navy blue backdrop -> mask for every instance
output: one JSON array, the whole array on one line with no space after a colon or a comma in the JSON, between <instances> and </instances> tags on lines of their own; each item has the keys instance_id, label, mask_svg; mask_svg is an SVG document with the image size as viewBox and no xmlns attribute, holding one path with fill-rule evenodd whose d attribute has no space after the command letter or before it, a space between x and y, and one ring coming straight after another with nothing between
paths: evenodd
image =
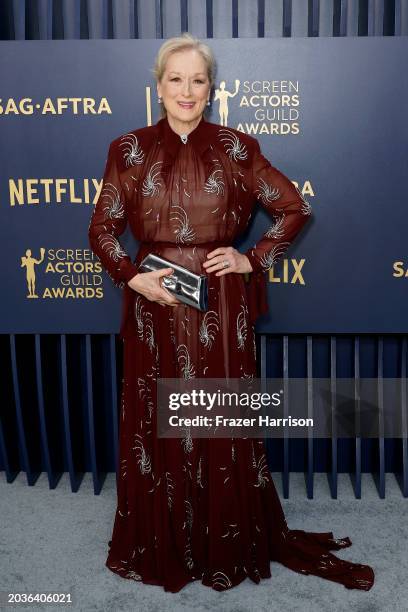
<instances>
[{"instance_id":1,"label":"navy blue backdrop","mask_svg":"<svg viewBox=\"0 0 408 612\"><path fill-rule=\"evenodd\" d=\"M269 160L292 179L314 210L313 222L268 275L270 313L258 321L257 332L270 333L406 333L407 321L403 304L407 297L405 228L408 222L404 183L407 170L408 127L398 111L408 104L408 78L404 78L408 44L406 38L336 38L263 40L255 39L211 41L218 61L217 89L222 81L232 95L228 100L228 125L255 135ZM2 309L0 333L116 333L119 326L121 292L99 268L87 242L87 225L98 194L109 142L116 136L159 119L156 92L150 71L160 40L95 41L0 43L0 78L3 85L0 154L5 163L0 165L1 222L0 227L0 281L9 288ZM247 235L235 246L247 249L271 222L264 211L259 211ZM127 231L122 241L133 259L138 245ZM210 121L220 122L219 103L214 101ZM35 289L29 287L27 271L35 274ZM31 69L20 79L28 62Z\"/></svg>"}]
</instances>

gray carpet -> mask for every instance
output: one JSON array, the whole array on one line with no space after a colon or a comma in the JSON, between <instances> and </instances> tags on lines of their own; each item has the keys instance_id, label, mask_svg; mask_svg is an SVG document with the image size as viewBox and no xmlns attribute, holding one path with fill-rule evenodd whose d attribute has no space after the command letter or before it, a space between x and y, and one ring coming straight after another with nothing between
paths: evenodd
<instances>
[{"instance_id":1,"label":"gray carpet","mask_svg":"<svg viewBox=\"0 0 408 612\"><path fill-rule=\"evenodd\" d=\"M353 543L351 547L334 553L342 558L373 566L377 581L370 592L352 590L317 577L298 574L275 562L271 564L272 577L255 584L248 580L226 592L217 592L194 581L176 594L164 592L162 588L124 579L114 574L104 566L116 502L115 479L111 473L100 496L93 495L91 477L88 473L78 494L71 493L67 474L55 490L50 490L44 473L34 487L29 487L22 473L13 484L6 484L3 473L0 485L0 591L34 592L38 591L71 592L75 604L64 609L88 611L199 612L217 609L221 612L303 611L383 611L404 612L408 610L408 539L407 500L403 498L393 475L386 475L386 500L379 499L371 475L363 474L362 500L355 500L349 477L343 474L339 478L339 500L331 500L325 474L315 474L315 499L307 500L303 474L291 474L290 499L283 502L289 527L315 531L333 531L335 538L349 536ZM18 607L32 610L56 610L64 608L55 605ZM274 473L273 477L282 499L280 474Z\"/></svg>"}]
</instances>

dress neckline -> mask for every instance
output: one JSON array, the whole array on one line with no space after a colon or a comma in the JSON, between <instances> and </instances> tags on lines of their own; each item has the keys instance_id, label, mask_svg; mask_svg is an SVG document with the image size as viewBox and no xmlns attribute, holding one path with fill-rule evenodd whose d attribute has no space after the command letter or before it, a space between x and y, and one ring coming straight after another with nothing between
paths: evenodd
<instances>
[{"instance_id":1,"label":"dress neckline","mask_svg":"<svg viewBox=\"0 0 408 612\"><path fill-rule=\"evenodd\" d=\"M181 138L182 135L187 135L188 139L192 138L193 140L195 136L194 134L197 130L200 131L201 126L202 128L202 123L205 122L204 116L202 114L200 120L194 129L189 132L190 133L181 134L181 135L176 132L173 129L169 123L167 115L164 118L168 129L175 134L177 138Z\"/></svg>"},{"instance_id":2,"label":"dress neckline","mask_svg":"<svg viewBox=\"0 0 408 612\"><path fill-rule=\"evenodd\" d=\"M180 146L185 146L188 142L195 148L200 150L204 146L208 146L209 131L208 128L210 126L202 114L200 121L197 125L191 132L187 134L187 138L186 143L183 142L181 136L171 128L166 115L158 121L158 125L164 145L167 151L174 155L178 152Z\"/></svg>"}]
</instances>

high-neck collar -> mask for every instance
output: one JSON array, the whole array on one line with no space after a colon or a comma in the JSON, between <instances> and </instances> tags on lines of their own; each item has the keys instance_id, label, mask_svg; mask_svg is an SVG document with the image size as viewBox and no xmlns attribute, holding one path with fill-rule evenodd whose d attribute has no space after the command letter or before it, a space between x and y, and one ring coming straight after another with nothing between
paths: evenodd
<instances>
[{"instance_id":1,"label":"high-neck collar","mask_svg":"<svg viewBox=\"0 0 408 612\"><path fill-rule=\"evenodd\" d=\"M158 121L157 125L158 125L165 149L172 155L175 156L178 151L180 146L186 146L182 141L180 135L173 130L169 124L167 116L165 116ZM205 150L209 146L210 140L210 134L208 128L208 123L202 114L200 121L194 129L189 133L187 142L191 143L195 149L201 152Z\"/></svg>"}]
</instances>

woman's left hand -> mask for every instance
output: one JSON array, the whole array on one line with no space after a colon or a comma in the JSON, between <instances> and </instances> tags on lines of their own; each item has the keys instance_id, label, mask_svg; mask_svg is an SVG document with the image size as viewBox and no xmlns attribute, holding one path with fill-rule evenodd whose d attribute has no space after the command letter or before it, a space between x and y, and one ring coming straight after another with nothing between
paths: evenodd
<instances>
[{"instance_id":1,"label":"woman's left hand","mask_svg":"<svg viewBox=\"0 0 408 612\"><path fill-rule=\"evenodd\" d=\"M233 247L231 245L226 247L219 247L207 254L207 260L202 264L206 272L212 272L217 271L215 276L219 276L227 274L231 272L240 273L252 272L252 267L248 258ZM226 267L224 262L228 262L228 267Z\"/></svg>"}]
</instances>

